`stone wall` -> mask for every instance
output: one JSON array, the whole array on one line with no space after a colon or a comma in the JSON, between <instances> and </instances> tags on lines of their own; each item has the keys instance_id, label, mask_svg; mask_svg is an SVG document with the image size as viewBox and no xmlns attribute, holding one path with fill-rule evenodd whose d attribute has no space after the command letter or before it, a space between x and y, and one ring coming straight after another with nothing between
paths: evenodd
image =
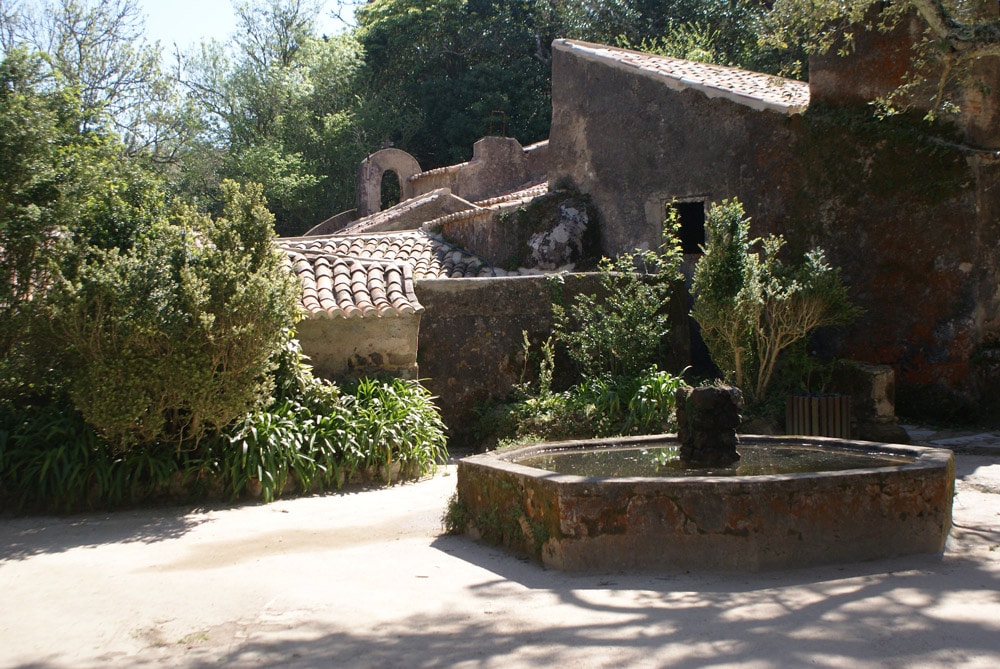
<instances>
[{"instance_id":1,"label":"stone wall","mask_svg":"<svg viewBox=\"0 0 1000 669\"><path fill-rule=\"evenodd\" d=\"M408 188L412 189L412 194L417 195L439 188L448 188L457 196L473 202L494 197L545 178L545 148L536 144L526 149L514 138L488 136L477 141L473 148L473 158L468 162L416 174L409 179Z\"/></svg>"},{"instance_id":2,"label":"stone wall","mask_svg":"<svg viewBox=\"0 0 1000 669\"><path fill-rule=\"evenodd\" d=\"M417 344L420 325L420 315L395 317L337 318L307 318L296 324L297 335L303 351L309 358L317 375L330 379L345 376L362 376L376 374L388 374L408 379L418 378L417 357Z\"/></svg>"},{"instance_id":3,"label":"stone wall","mask_svg":"<svg viewBox=\"0 0 1000 669\"><path fill-rule=\"evenodd\" d=\"M527 331L532 342L536 344L551 334L552 324L551 302L552 290L545 277L510 277L494 279L446 279L417 281L415 291L425 311L419 338L419 364L424 385L436 396L453 445L459 447L472 445L471 437L476 425L476 406L488 400L504 398L520 380L525 366L522 343L522 331ZM566 279L569 289L596 289L596 276L579 275Z\"/></svg>"},{"instance_id":4,"label":"stone wall","mask_svg":"<svg viewBox=\"0 0 1000 669\"><path fill-rule=\"evenodd\" d=\"M493 278L424 280L416 281L415 292L424 309L419 336L419 364L421 381L436 396L454 448L461 449L476 446L472 438L477 419L476 407L486 401L508 397L514 385L520 382L525 369L522 332L526 330L534 347L551 335L553 325L551 305L554 298L570 305L575 295L601 293L600 276L591 272L559 275ZM685 302L675 298L671 303L672 334L670 344L676 358L666 361L673 371L680 371L690 354ZM557 360L557 377L565 373L568 361ZM527 380L534 380L535 371L530 369Z\"/></svg>"},{"instance_id":5,"label":"stone wall","mask_svg":"<svg viewBox=\"0 0 1000 669\"><path fill-rule=\"evenodd\" d=\"M576 191L554 190L534 198L529 202L505 210L483 209L461 213L436 220L430 229L463 248L473 250L496 268L509 271L525 268L546 271L558 270L572 264L579 270L596 267L597 260L601 257L599 229L596 212L588 199Z\"/></svg>"},{"instance_id":6,"label":"stone wall","mask_svg":"<svg viewBox=\"0 0 1000 669\"><path fill-rule=\"evenodd\" d=\"M830 352L874 364L891 364L900 386L931 387L977 401L976 388L989 387L975 367L978 360L992 360L988 355L974 355L1000 334L1000 161L992 154L925 137L925 127L907 120L879 123L862 112L815 105L802 115L762 111L722 98L710 98L695 88L669 87L661 80L558 45L553 47L553 119L550 140L550 183L567 180L592 198L602 217L604 253L617 254L640 243L652 246L658 239L664 204L675 198L711 202L738 196L753 219L753 234L782 233L796 253L818 243L827 250L829 261L841 267L853 299L866 313L853 327L819 341Z\"/></svg>"}]
</instances>

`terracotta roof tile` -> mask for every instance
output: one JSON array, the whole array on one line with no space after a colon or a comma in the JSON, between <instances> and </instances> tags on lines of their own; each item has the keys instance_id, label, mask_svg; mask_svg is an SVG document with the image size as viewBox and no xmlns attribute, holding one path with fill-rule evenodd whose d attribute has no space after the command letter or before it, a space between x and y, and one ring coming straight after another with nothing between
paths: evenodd
<instances>
[{"instance_id":1,"label":"terracotta roof tile","mask_svg":"<svg viewBox=\"0 0 1000 669\"><path fill-rule=\"evenodd\" d=\"M302 287L301 305L309 318L320 318L394 317L423 312L414 292L412 271L406 263L337 257L308 251L300 252L283 247L286 253L286 265L300 280Z\"/></svg>"},{"instance_id":2,"label":"terracotta roof tile","mask_svg":"<svg viewBox=\"0 0 1000 669\"><path fill-rule=\"evenodd\" d=\"M723 97L747 106L791 114L803 112L809 105L809 85L804 82L739 69L672 58L601 45L569 40L556 40L554 47L587 55L592 58L604 59L661 78L675 88L696 88L710 97Z\"/></svg>"},{"instance_id":3,"label":"terracotta roof tile","mask_svg":"<svg viewBox=\"0 0 1000 669\"><path fill-rule=\"evenodd\" d=\"M409 267L415 280L466 277L484 277L504 275L502 270L492 268L485 260L454 247L421 230L353 235L340 234L297 238L283 238L278 240L278 246L292 257L297 255L334 257L344 259L372 260L404 264Z\"/></svg>"}]
</instances>

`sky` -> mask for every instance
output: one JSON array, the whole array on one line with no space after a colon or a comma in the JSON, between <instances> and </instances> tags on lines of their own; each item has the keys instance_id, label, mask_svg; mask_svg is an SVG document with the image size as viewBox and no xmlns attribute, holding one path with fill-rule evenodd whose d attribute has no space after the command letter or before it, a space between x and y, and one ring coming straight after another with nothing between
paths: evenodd
<instances>
[{"instance_id":1,"label":"sky","mask_svg":"<svg viewBox=\"0 0 1000 669\"><path fill-rule=\"evenodd\" d=\"M147 34L151 42L159 40L166 53L172 53L175 42L183 52L206 38L214 38L220 41L226 41L234 31L235 21L230 0L137 0L146 17ZM319 18L318 25L320 33L335 34L343 31L343 23L330 17L331 11L336 9L339 3L335 0L327 0Z\"/></svg>"}]
</instances>

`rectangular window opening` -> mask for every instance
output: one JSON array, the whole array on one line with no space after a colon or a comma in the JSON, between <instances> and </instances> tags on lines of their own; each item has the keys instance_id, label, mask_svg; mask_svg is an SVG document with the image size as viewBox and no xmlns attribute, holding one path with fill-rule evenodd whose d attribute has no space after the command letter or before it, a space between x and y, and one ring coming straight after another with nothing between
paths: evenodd
<instances>
[{"instance_id":1,"label":"rectangular window opening","mask_svg":"<svg viewBox=\"0 0 1000 669\"><path fill-rule=\"evenodd\" d=\"M683 254L702 254L701 246L706 243L705 226L705 201L689 201L687 202L675 202L668 205L674 207L678 214L680 226L679 234Z\"/></svg>"}]
</instances>

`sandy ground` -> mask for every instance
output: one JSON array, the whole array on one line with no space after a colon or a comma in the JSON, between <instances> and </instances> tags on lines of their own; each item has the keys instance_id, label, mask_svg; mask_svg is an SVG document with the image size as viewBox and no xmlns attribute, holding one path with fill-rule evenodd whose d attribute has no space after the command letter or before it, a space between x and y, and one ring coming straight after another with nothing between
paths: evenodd
<instances>
[{"instance_id":1,"label":"sandy ground","mask_svg":"<svg viewBox=\"0 0 1000 669\"><path fill-rule=\"evenodd\" d=\"M948 667L1000 668L1000 449L982 448L997 441L979 440L957 457L958 478L953 531L944 555L764 574L563 574L461 537L442 536L440 519L456 482L451 466L430 479L402 486L232 508L148 510L62 518L40 517L0 520L0 667L256 667L627 667Z\"/></svg>"}]
</instances>

